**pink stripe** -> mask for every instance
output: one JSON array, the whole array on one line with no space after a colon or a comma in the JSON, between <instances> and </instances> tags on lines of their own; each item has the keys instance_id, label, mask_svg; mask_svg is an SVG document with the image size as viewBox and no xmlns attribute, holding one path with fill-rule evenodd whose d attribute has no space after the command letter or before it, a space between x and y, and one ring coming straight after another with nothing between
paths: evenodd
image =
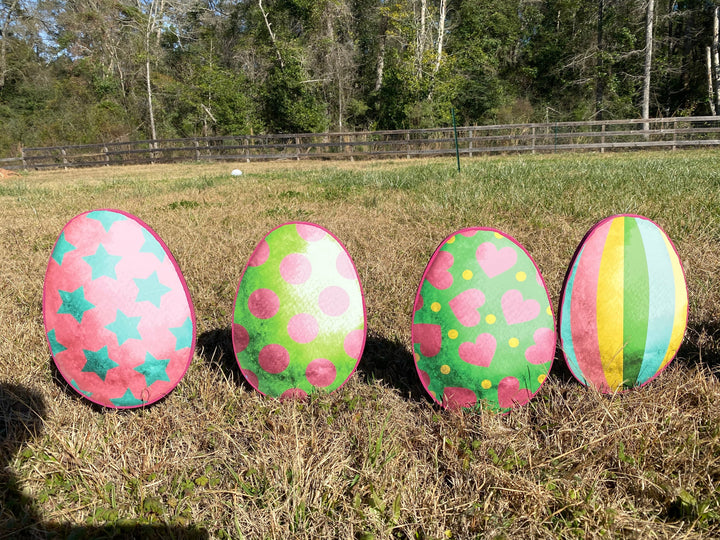
<instances>
[{"instance_id":1,"label":"pink stripe","mask_svg":"<svg viewBox=\"0 0 720 540\"><path fill-rule=\"evenodd\" d=\"M601 258L612 221L608 220L600 224L589 234L579 258L578 267L575 276L571 299L571 333L577 362L581 371L587 382L601 388L608 386L602 365L598 341L597 322L597 291Z\"/></svg>"}]
</instances>

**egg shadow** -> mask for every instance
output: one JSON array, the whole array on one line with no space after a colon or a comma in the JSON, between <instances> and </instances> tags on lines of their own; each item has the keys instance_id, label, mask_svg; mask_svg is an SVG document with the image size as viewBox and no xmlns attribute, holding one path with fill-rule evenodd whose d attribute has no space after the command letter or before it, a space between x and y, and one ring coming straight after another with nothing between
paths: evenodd
<instances>
[{"instance_id":1,"label":"egg shadow","mask_svg":"<svg viewBox=\"0 0 720 540\"><path fill-rule=\"evenodd\" d=\"M229 326L224 328L212 330L203 333L198 336L196 348L198 355L212 367L220 371L226 379L235 381L238 387L241 387L248 391L255 391L242 374L236 358L232 342L232 334L231 327Z\"/></svg>"},{"instance_id":2,"label":"egg shadow","mask_svg":"<svg viewBox=\"0 0 720 540\"><path fill-rule=\"evenodd\" d=\"M676 356L676 360L684 365L691 367L707 367L716 378L720 379L720 321L715 321L711 322L704 322L688 326L685 336Z\"/></svg>"},{"instance_id":3,"label":"egg shadow","mask_svg":"<svg viewBox=\"0 0 720 540\"><path fill-rule=\"evenodd\" d=\"M405 400L434 404L421 382L417 372L411 351L398 339L389 339L384 336L376 334L369 334L366 340L363 354L358 366L358 374L365 383L372 384L377 381L381 381L398 390Z\"/></svg>"},{"instance_id":4,"label":"egg shadow","mask_svg":"<svg viewBox=\"0 0 720 540\"><path fill-rule=\"evenodd\" d=\"M40 394L21 385L0 383L0 538L64 538L87 539L105 538L132 539L163 539L167 538L200 540L209 539L209 534L205 529L194 525L180 527L167 524L135 524L77 525L69 523L43 522L39 509L35 501L23 492L23 488L11 465L17 454L27 442L40 436L47 413L45 402ZM27 459L33 459L31 454Z\"/></svg>"}]
</instances>

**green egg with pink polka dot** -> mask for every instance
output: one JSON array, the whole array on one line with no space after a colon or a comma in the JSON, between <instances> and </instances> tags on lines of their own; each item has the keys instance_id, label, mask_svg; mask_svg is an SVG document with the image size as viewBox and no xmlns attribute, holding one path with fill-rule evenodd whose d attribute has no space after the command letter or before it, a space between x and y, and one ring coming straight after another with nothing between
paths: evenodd
<instances>
[{"instance_id":1,"label":"green egg with pink polka dot","mask_svg":"<svg viewBox=\"0 0 720 540\"><path fill-rule=\"evenodd\" d=\"M344 246L332 233L314 223L291 222L279 226L268 233L255 248L241 276L236 296L232 328L233 348L242 373L252 386L265 395L280 398L303 398L316 391L331 392L340 387L354 372L363 353L366 337L366 312L363 293L356 267Z\"/></svg>"},{"instance_id":2,"label":"green egg with pink polka dot","mask_svg":"<svg viewBox=\"0 0 720 540\"><path fill-rule=\"evenodd\" d=\"M518 242L498 230L486 228L468 228L456 232L443 241L432 256L422 277L415 300L412 327L412 339L415 364L422 383L434 400L446 408L455 409L482 406L501 411L525 404L536 394L549 373L556 348L555 324L548 293L539 270L530 256Z\"/></svg>"}]
</instances>

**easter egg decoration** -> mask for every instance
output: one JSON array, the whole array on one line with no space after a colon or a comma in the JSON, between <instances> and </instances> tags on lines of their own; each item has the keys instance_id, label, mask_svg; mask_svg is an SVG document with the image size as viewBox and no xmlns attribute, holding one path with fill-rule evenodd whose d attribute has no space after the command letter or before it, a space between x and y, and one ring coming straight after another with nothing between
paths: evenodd
<instances>
[{"instance_id":1,"label":"easter egg decoration","mask_svg":"<svg viewBox=\"0 0 720 540\"><path fill-rule=\"evenodd\" d=\"M346 249L332 233L314 223L290 222L273 229L258 243L241 276L236 297L232 327L232 337L235 354L242 373L251 385L265 395L280 398L302 398L314 391L330 392L337 389L353 374L363 353L366 337L366 316L363 292L357 271Z\"/></svg>"},{"instance_id":2,"label":"easter egg decoration","mask_svg":"<svg viewBox=\"0 0 720 540\"><path fill-rule=\"evenodd\" d=\"M602 220L587 233L571 262L563 288L559 318L559 330L564 356L573 375L583 384L593 386L606 393L643 385L658 375L672 360L680 347L687 323L688 301L686 281L679 257L670 239L655 223L644 217L632 215L616 215Z\"/></svg>"},{"instance_id":3,"label":"easter egg decoration","mask_svg":"<svg viewBox=\"0 0 720 540\"><path fill-rule=\"evenodd\" d=\"M129 214L114 210L95 210L78 215L66 224L55 244L46 271L43 294L43 313L46 335L54 362L59 372L74 389L89 400L109 408L130 408L151 404L169 393L183 377L192 359L196 336L195 316L188 289L178 266L165 244L144 222Z\"/></svg>"},{"instance_id":4,"label":"easter egg decoration","mask_svg":"<svg viewBox=\"0 0 720 540\"><path fill-rule=\"evenodd\" d=\"M466 228L444 239L428 263L417 292L412 325L412 339L416 367L422 383L436 402L447 408L475 407L483 403L491 409L506 411L515 406L527 403L543 384L550 370L556 346L554 318L545 284L533 260L521 245L502 232L487 228Z\"/></svg>"}]
</instances>

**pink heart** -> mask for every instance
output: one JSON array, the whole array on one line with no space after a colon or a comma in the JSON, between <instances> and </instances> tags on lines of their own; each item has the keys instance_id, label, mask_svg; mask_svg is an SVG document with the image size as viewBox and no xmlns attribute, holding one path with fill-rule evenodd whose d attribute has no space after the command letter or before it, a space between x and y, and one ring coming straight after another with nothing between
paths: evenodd
<instances>
[{"instance_id":1,"label":"pink heart","mask_svg":"<svg viewBox=\"0 0 720 540\"><path fill-rule=\"evenodd\" d=\"M529 347L525 352L525 356L528 362L536 365L543 364L552 360L554 354L556 341L556 334L552 329L546 328L539 328L534 333L533 338L535 344Z\"/></svg>"},{"instance_id":2,"label":"pink heart","mask_svg":"<svg viewBox=\"0 0 720 540\"><path fill-rule=\"evenodd\" d=\"M466 362L473 365L485 367L489 367L492 361L496 348L496 341L493 335L484 332L477 337L475 343L471 342L463 342L459 347L458 352L461 359Z\"/></svg>"},{"instance_id":3,"label":"pink heart","mask_svg":"<svg viewBox=\"0 0 720 540\"><path fill-rule=\"evenodd\" d=\"M454 260L453 255L445 251L439 251L432 262L426 275L426 279L437 289L442 290L449 288L453 282L452 274L448 270L453 264Z\"/></svg>"},{"instance_id":4,"label":"pink heart","mask_svg":"<svg viewBox=\"0 0 720 540\"><path fill-rule=\"evenodd\" d=\"M518 290L509 290L501 297L501 305L504 316L508 325L511 325L530 321L536 318L540 312L540 303L533 299L523 300L522 293Z\"/></svg>"},{"instance_id":5,"label":"pink heart","mask_svg":"<svg viewBox=\"0 0 720 540\"><path fill-rule=\"evenodd\" d=\"M472 390L460 387L445 387L443 393L442 406L451 410L458 410L464 407L473 407L477 402L477 396Z\"/></svg>"},{"instance_id":6,"label":"pink heart","mask_svg":"<svg viewBox=\"0 0 720 540\"><path fill-rule=\"evenodd\" d=\"M420 345L420 353L426 357L432 357L438 354L441 350L442 332L440 325L419 323L412 326L412 334L413 342Z\"/></svg>"},{"instance_id":7,"label":"pink heart","mask_svg":"<svg viewBox=\"0 0 720 540\"><path fill-rule=\"evenodd\" d=\"M498 250L496 246L491 242L485 242L479 246L476 252L476 258L480 266L489 278L493 278L498 275L508 270L514 266L517 260L517 252L511 247L507 246Z\"/></svg>"},{"instance_id":8,"label":"pink heart","mask_svg":"<svg viewBox=\"0 0 720 540\"><path fill-rule=\"evenodd\" d=\"M509 408L518 405L522 405L530 401L532 394L529 389L520 389L518 379L514 377L506 377L498 383L498 403L501 408Z\"/></svg>"},{"instance_id":9,"label":"pink heart","mask_svg":"<svg viewBox=\"0 0 720 540\"><path fill-rule=\"evenodd\" d=\"M485 302L485 295L479 289L469 289L457 295L456 297L449 301L449 305L454 314L457 319L463 326L470 327L476 326L480 321L481 317L478 310Z\"/></svg>"}]
</instances>

